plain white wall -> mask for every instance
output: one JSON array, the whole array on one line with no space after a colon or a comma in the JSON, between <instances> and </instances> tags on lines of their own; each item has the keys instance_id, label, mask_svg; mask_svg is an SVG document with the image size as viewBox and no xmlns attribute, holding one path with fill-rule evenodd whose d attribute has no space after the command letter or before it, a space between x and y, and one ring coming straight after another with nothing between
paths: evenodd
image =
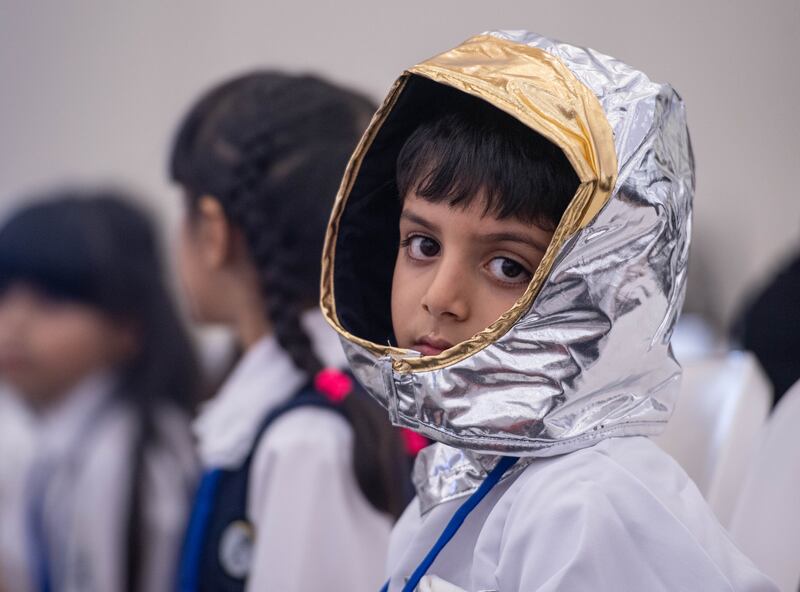
<instances>
[{"instance_id":1,"label":"plain white wall","mask_svg":"<svg viewBox=\"0 0 800 592\"><path fill-rule=\"evenodd\" d=\"M698 168L692 302L722 321L729 318L746 289L765 277L787 250L800 244L800 199L795 191L800 160L800 118L796 112L800 86L800 4L797 0L727 1L723 0L535 2L474 2L446 0L387 2L348 0L333 2L217 2L206 0L126 3L88 0L38 2L0 1L0 212L32 191L61 182L113 182L137 188L165 221L174 221L178 210L177 192L166 182L165 163L170 139L181 113L199 92L224 77L258 65L319 73L356 86L379 99L401 69L489 28L522 28L596 48L644 70L655 80L672 82L687 102Z\"/></svg>"}]
</instances>

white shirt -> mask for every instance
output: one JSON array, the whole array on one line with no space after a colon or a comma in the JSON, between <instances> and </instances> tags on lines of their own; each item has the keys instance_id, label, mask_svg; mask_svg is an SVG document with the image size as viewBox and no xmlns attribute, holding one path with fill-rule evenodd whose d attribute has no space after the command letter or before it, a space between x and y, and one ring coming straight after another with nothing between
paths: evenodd
<instances>
[{"instance_id":1,"label":"white shirt","mask_svg":"<svg viewBox=\"0 0 800 592\"><path fill-rule=\"evenodd\" d=\"M432 565L422 589L434 592L447 590L521 592L581 591L585 590L647 592L701 591L706 592L772 591L776 589L732 543L695 486L676 462L645 437L612 438L577 452L533 462L519 474L500 482L480 503ZM410 505L393 531L388 564L392 592L400 591L405 577L411 574L435 542L456 509L464 502L463 498L440 504L421 517L417 499Z\"/></svg>"},{"instance_id":2,"label":"white shirt","mask_svg":"<svg viewBox=\"0 0 800 592\"><path fill-rule=\"evenodd\" d=\"M345 419L327 410L314 408L298 408L277 419L257 445L250 471L247 513L257 532L251 570L247 580L247 591L279 590L283 592L300 592L324 590L375 591L381 586L391 524L389 517L375 510L361 493L352 465L353 432ZM262 339L248 350L214 399L204 407L194 426L199 442L200 457L207 468L234 468L239 466L251 448L262 420L270 411L290 398L307 380L271 335ZM311 336L317 353L327 366L344 367L346 363L336 335L327 325L318 310L304 316L304 326Z\"/></svg>"},{"instance_id":3,"label":"white shirt","mask_svg":"<svg viewBox=\"0 0 800 592\"><path fill-rule=\"evenodd\" d=\"M38 416L30 416L31 442L24 465L17 468L14 475L5 475L11 494L0 501L0 521L4 525L0 555L0 569L11 590L22 592L35 589L31 576L33 559L29 553L30 534L28 530L31 476L38 473L47 476L44 491L44 522L50 559L49 566L55 589L66 592L116 592L124 589L125 553L131 485L131 461L136 425L135 417L130 407L112 397L113 379L105 374L87 378L63 397L57 405ZM165 407L156 414L156 430L167 446L152 446L145 456L146 483L143 524L147 543L144 552L141 590L165 592L174 588L176 563L185 525L195 474L188 420L174 409ZM0 458L5 458L13 452L7 449L0 452Z\"/></svg>"},{"instance_id":4,"label":"white shirt","mask_svg":"<svg viewBox=\"0 0 800 592\"><path fill-rule=\"evenodd\" d=\"M30 416L7 388L0 388L0 591L9 592L17 588L11 584L26 582L29 575L27 564L27 548L21 543L26 535L23 512L21 505L25 497L24 491L25 479L34 449L34 430Z\"/></svg>"}]
</instances>

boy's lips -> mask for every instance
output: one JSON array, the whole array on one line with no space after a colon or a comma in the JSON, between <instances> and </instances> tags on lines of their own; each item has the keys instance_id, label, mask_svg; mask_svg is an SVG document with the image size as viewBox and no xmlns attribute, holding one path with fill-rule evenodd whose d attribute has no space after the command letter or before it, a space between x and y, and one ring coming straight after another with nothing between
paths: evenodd
<instances>
[{"instance_id":1,"label":"boy's lips","mask_svg":"<svg viewBox=\"0 0 800 592\"><path fill-rule=\"evenodd\" d=\"M451 343L443 339L433 336L427 336L419 339L412 345L411 349L418 351L423 355L428 356L438 355L443 351L452 347Z\"/></svg>"}]
</instances>

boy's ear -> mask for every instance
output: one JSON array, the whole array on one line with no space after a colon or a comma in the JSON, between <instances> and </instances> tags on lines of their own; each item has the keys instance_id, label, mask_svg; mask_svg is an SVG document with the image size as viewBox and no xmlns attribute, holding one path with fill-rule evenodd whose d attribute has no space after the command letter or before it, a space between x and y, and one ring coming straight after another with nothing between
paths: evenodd
<instances>
[{"instance_id":1,"label":"boy's ear","mask_svg":"<svg viewBox=\"0 0 800 592\"><path fill-rule=\"evenodd\" d=\"M213 196L205 195L198 201L197 210L196 226L200 240L200 255L207 266L213 269L218 269L226 265L231 258L233 249L233 229L229 222L219 201Z\"/></svg>"}]
</instances>

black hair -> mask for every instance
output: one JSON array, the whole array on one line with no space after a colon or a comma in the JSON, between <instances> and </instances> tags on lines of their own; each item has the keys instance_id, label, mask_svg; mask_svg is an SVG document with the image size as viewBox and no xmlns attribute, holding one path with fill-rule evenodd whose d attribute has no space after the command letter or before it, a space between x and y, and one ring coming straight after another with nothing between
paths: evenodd
<instances>
[{"instance_id":1,"label":"black hair","mask_svg":"<svg viewBox=\"0 0 800 592\"><path fill-rule=\"evenodd\" d=\"M141 570L141 550L145 547L143 518L145 514L143 492L147 485L144 456L157 437L154 424L157 405L167 403L186 411L192 408L198 389L198 371L191 342L165 284L156 236L150 218L129 203L131 198L117 191L54 191L12 215L0 230L0 293L19 283L26 284L52 298L85 304L133 327L138 337L138 344L132 357L121 364L118 392L137 413L137 440L133 448L130 507L127 535L127 591L138 590Z\"/></svg>"},{"instance_id":2,"label":"black hair","mask_svg":"<svg viewBox=\"0 0 800 592\"><path fill-rule=\"evenodd\" d=\"M436 118L425 121L408 137L397 158L396 181L401 200L412 192L431 202L445 202L454 207L467 207L477 197L484 201L484 213L503 219L512 217L541 226L547 230L555 229L579 185L578 177L562 151L548 140L513 117L481 100L465 96L460 104Z\"/></svg>"},{"instance_id":3,"label":"black hair","mask_svg":"<svg viewBox=\"0 0 800 592\"><path fill-rule=\"evenodd\" d=\"M302 312L318 303L322 245L333 200L348 158L376 107L364 97L313 76L296 76L270 71L249 73L226 82L209 91L194 105L179 128L171 156L170 171L172 179L182 186L191 209L203 195L218 199L229 222L243 232L251 258L259 273L266 316L278 341L296 365L312 379L323 367L301 323ZM354 467L359 486L373 507L398 517L405 501L402 491L401 447L383 412L359 389L341 404L355 434Z\"/></svg>"}]
</instances>

